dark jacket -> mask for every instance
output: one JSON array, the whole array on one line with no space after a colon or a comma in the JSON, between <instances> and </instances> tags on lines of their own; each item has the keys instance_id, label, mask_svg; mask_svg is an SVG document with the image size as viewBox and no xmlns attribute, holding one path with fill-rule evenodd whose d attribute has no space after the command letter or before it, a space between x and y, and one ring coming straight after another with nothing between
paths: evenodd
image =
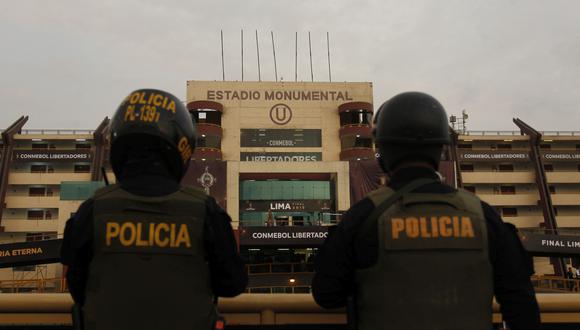
<instances>
[{"instance_id":1,"label":"dark jacket","mask_svg":"<svg viewBox=\"0 0 580 330\"><path fill-rule=\"evenodd\" d=\"M326 308L334 308L346 306L348 297L354 295L355 287L354 270L372 267L377 262L378 240L376 233L354 240L362 223L372 213L374 206L370 199L365 198L352 206L344 216L341 222L331 233L320 250L315 263L315 274L312 284L313 296L318 304ZM511 224L503 222L497 212L486 203L481 202L488 230L489 256L493 269L494 294L501 307L501 313L512 330L529 330L540 329L539 311L530 277L534 273L532 260L523 247L516 233L516 228ZM400 189L408 183L418 178L438 178L437 174L431 169L420 167L407 167L399 170L392 176L388 186L394 190ZM435 182L416 189L415 192L426 193L445 193L454 192L453 188L439 182ZM412 289L413 285L409 283L409 288Z\"/></svg>"},{"instance_id":2,"label":"dark jacket","mask_svg":"<svg viewBox=\"0 0 580 330\"><path fill-rule=\"evenodd\" d=\"M236 243L228 214L217 204L214 198L208 197L206 204L206 216L203 235L207 261L210 271L212 291L215 296L230 297L235 296L244 291L248 281L244 263L238 252ZM93 215L94 199L89 199L82 203L77 212L66 222L63 244L61 250L61 262L68 267L66 276L71 294L76 304L83 305L89 266L92 258L93 236ZM146 162L141 162L128 165L121 188L133 194L143 196L161 196L171 194L179 189L179 185L172 177L165 168Z\"/></svg>"}]
</instances>

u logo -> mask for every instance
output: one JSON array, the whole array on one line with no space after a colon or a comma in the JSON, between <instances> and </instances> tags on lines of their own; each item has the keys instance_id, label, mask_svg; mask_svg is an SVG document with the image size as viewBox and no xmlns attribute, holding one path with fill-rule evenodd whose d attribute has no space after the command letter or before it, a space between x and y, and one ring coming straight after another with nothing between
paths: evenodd
<instances>
[{"instance_id":1,"label":"u logo","mask_svg":"<svg viewBox=\"0 0 580 330\"><path fill-rule=\"evenodd\" d=\"M272 121L276 124L280 125L284 125L288 123L291 119L292 117L292 113L290 108L288 105L279 103L273 106L270 110L270 117Z\"/></svg>"}]
</instances>

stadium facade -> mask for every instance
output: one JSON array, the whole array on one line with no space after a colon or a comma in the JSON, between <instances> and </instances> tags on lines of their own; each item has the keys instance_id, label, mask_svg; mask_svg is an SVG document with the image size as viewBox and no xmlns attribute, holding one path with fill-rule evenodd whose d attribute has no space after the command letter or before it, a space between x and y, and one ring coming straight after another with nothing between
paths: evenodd
<instances>
[{"instance_id":1,"label":"stadium facade","mask_svg":"<svg viewBox=\"0 0 580 330\"><path fill-rule=\"evenodd\" d=\"M207 190L231 216L241 250L249 265L252 276L250 292L307 292L313 254L326 236L328 226L339 221L340 215L365 194L386 181L376 163L371 131L373 100L372 83L276 82L229 82L187 81L186 105L198 123L198 145L184 182ZM565 230L580 227L580 132L538 132L517 119L512 132L460 132L454 135L454 143L446 152L440 170L447 183L467 188L496 208L506 220L520 228ZM0 176L0 201L2 205L0 243L32 242L62 236L65 224L83 200L104 183L101 168L105 168L109 180L114 180L109 165L106 139L108 119L103 120L94 130L32 130L25 127L27 117L21 117L3 131ZM24 267L15 262L13 267L0 269L0 280L61 277L62 270L59 265ZM548 258L536 258L537 273L552 273ZM21 258L33 257L39 251L21 248ZM13 256L0 251L0 260L12 260Z\"/></svg>"}]
</instances>

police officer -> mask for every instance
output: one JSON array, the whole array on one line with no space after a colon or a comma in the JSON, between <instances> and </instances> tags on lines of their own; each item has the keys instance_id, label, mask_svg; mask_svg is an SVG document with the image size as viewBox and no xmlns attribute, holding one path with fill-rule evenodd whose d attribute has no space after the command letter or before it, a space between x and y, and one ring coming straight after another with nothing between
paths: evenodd
<instances>
[{"instance_id":1,"label":"police officer","mask_svg":"<svg viewBox=\"0 0 580 330\"><path fill-rule=\"evenodd\" d=\"M200 190L179 184L187 169L196 143L195 126L191 116L180 101L173 95L160 90L142 89L132 93L123 101L110 122L110 162L118 183L101 189L80 206L75 216L67 222L61 254L63 264L69 267L66 275L71 294L76 304L84 308L84 329L211 329L217 316L213 302L216 296L232 297L242 292L248 282L242 259L238 254L229 216L217 205L215 200Z\"/></svg>"},{"instance_id":2,"label":"police officer","mask_svg":"<svg viewBox=\"0 0 580 330\"><path fill-rule=\"evenodd\" d=\"M376 116L374 135L380 155L379 160L381 167L390 177L389 185L373 192L350 208L341 222L324 243L317 258L312 286L314 299L324 308L343 307L354 296L356 316L355 322L359 330L374 329L458 329L488 330L492 328L492 298L494 294L500 305L502 315L512 330L532 330L540 328L539 311L530 277L533 272L533 264L520 242L514 226L504 222L490 206L465 190L457 190L442 183L437 171L443 146L450 143L447 119L443 106L431 96L417 92L408 92L397 95L382 105Z\"/></svg>"}]
</instances>

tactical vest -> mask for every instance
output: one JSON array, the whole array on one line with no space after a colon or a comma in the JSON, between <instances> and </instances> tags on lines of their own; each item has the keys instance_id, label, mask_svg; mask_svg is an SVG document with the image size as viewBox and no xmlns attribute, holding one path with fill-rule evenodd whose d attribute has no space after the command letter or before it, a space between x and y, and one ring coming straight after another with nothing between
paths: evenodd
<instances>
[{"instance_id":1,"label":"tactical vest","mask_svg":"<svg viewBox=\"0 0 580 330\"><path fill-rule=\"evenodd\" d=\"M358 329L421 330L489 330L492 326L492 303L493 293L492 270L488 255L487 231L480 200L466 190L447 194L405 193L381 214L368 218L366 222L376 220L375 224L363 224L363 229L377 231L379 251L376 265L356 272L357 292L356 296ZM377 207L395 193L392 189L384 187L371 193L369 197Z\"/></svg>"},{"instance_id":2,"label":"tactical vest","mask_svg":"<svg viewBox=\"0 0 580 330\"><path fill-rule=\"evenodd\" d=\"M203 232L206 194L195 189L183 187L173 194L159 197L144 197L131 194L123 190L117 184L103 188L96 192L93 214L94 222L93 257L90 263L84 310L85 330L100 329L209 329L216 316L210 283L209 270L205 258Z\"/></svg>"}]
</instances>

